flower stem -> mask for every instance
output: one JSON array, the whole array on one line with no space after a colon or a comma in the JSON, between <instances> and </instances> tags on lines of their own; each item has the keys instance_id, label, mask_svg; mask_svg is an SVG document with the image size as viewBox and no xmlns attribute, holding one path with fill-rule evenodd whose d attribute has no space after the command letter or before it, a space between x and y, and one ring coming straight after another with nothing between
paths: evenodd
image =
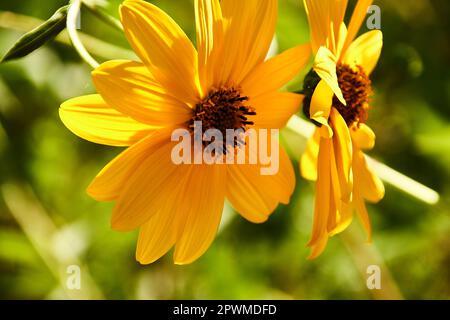
<instances>
[{"instance_id":1,"label":"flower stem","mask_svg":"<svg viewBox=\"0 0 450 320\"><path fill-rule=\"evenodd\" d=\"M98 18L118 31L123 32L123 28L121 22L107 13L100 7L88 1L82 1L83 6L87 9Z\"/></svg>"},{"instance_id":2,"label":"flower stem","mask_svg":"<svg viewBox=\"0 0 450 320\"><path fill-rule=\"evenodd\" d=\"M75 49L83 60L93 68L98 68L99 64L88 52L83 45L79 37L77 30L77 20L80 13L81 0L72 0L68 11L67 22L67 30L70 38Z\"/></svg>"},{"instance_id":3,"label":"flower stem","mask_svg":"<svg viewBox=\"0 0 450 320\"><path fill-rule=\"evenodd\" d=\"M382 163L368 156L366 156L369 165L382 180L391 185L420 200L428 204L433 205L439 201L439 194L435 191L424 185L402 174ZM316 127L311 123L295 115L294 115L288 123L287 127L294 132L307 139L311 137Z\"/></svg>"},{"instance_id":4,"label":"flower stem","mask_svg":"<svg viewBox=\"0 0 450 320\"><path fill-rule=\"evenodd\" d=\"M369 165L377 174L384 181L417 198L428 204L433 205L438 202L440 197L438 193L430 188L421 184L407 176L404 175L396 171L384 164L367 156L366 157Z\"/></svg>"}]
</instances>

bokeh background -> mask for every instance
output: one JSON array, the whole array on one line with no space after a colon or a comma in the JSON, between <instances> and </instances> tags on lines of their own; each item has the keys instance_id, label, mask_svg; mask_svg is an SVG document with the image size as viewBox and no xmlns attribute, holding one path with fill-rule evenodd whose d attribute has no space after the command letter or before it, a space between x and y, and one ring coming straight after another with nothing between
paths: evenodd
<instances>
[{"instance_id":1,"label":"bokeh background","mask_svg":"<svg viewBox=\"0 0 450 320\"><path fill-rule=\"evenodd\" d=\"M204 256L192 265L174 266L170 254L151 266L139 266L134 257L137 233L117 233L109 228L112 204L97 202L87 196L85 188L100 169L122 150L93 144L77 138L64 127L58 116L58 107L65 99L94 92L89 69L68 44L67 35L63 34L55 41L22 60L0 65L0 299L97 298L118 299L402 299L450 299L450 182L450 19L450 2L445 0L375 1L381 7L384 48L380 62L372 78L376 93L369 122L377 134L377 145L371 155L439 192L442 200L436 205L430 206L388 185L385 199L380 204L369 206L374 232L373 245L365 244L365 236L357 220L347 231L331 240L325 253L317 260L307 261L307 243L311 228L314 185L299 178L290 206L280 206L267 223L254 226L227 208L217 239ZM67 2L62 0L34 1L30 0L2 1L0 5L0 56L22 35ZM82 16L83 39L87 47L100 61L131 56L123 35L84 9ZM309 31L301 0L281 0L277 36L279 51L308 41ZM152 1L164 9L178 22L191 38L195 39L193 1L183 0ZM298 159L305 145L304 139L285 130L283 140L292 157L298 175ZM374 263L382 268L382 290L368 290L366 286L366 268ZM82 284L81 290L69 290L66 285L68 265L80 265ZM106 1L107 10L116 17L120 0ZM302 79L301 74L287 89L300 90Z\"/></svg>"}]
</instances>

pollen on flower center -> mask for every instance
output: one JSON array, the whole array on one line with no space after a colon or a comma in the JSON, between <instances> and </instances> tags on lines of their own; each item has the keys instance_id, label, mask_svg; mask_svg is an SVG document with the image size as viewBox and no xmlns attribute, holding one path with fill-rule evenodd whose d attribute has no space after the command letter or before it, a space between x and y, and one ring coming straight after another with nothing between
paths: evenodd
<instances>
[{"instance_id":1,"label":"pollen on flower center","mask_svg":"<svg viewBox=\"0 0 450 320\"><path fill-rule=\"evenodd\" d=\"M338 78L338 82L344 98L348 106L343 105L336 96L333 99L333 105L339 112L349 126L356 122L357 123L365 123L368 118L368 114L370 97L372 93L371 82L369 78L361 67L357 65L357 69L353 69L349 66L345 64L338 64L336 70Z\"/></svg>"},{"instance_id":2,"label":"pollen on flower center","mask_svg":"<svg viewBox=\"0 0 450 320\"><path fill-rule=\"evenodd\" d=\"M332 106L337 109L346 122L349 127L355 123L365 123L368 118L368 114L370 98L372 94L371 82L369 78L361 67L357 65L356 69L352 68L348 65L344 64L338 64L336 70L339 86L347 105L343 105L335 95L333 98ZM314 70L311 70L304 79L304 87L302 92L305 96L303 104L303 110L306 117L310 118L310 106L312 97L317 86L321 79ZM313 120L310 120L319 127L321 125Z\"/></svg>"},{"instance_id":3,"label":"pollen on flower center","mask_svg":"<svg viewBox=\"0 0 450 320\"><path fill-rule=\"evenodd\" d=\"M248 126L255 124L247 117L256 115L256 113L251 107L246 105L248 97L241 95L240 90L234 87L219 87L221 88L211 90L208 95L193 108L193 115L189 123L190 130L194 131L197 122L201 122L202 130L203 133L211 129L215 129L221 132L223 137L227 137L227 129L247 131ZM234 148L244 143L236 137L232 145L227 145L226 139L224 139L223 153L227 153L230 148ZM205 148L210 142L202 142Z\"/></svg>"}]
</instances>

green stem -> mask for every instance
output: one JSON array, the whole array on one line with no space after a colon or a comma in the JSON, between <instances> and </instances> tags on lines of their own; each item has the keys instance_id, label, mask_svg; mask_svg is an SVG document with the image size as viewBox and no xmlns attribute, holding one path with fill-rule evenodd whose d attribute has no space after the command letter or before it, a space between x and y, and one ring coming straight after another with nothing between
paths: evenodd
<instances>
[{"instance_id":1,"label":"green stem","mask_svg":"<svg viewBox=\"0 0 450 320\"><path fill-rule=\"evenodd\" d=\"M123 32L123 28L121 22L113 17L107 13L100 7L90 2L86 1L82 1L82 5L98 18L118 31Z\"/></svg>"},{"instance_id":2,"label":"green stem","mask_svg":"<svg viewBox=\"0 0 450 320\"><path fill-rule=\"evenodd\" d=\"M93 68L98 68L99 64L88 52L83 45L80 39L76 28L78 16L80 13L81 4L81 0L72 0L68 11L67 22L67 29L70 38L75 49L83 60Z\"/></svg>"}]
</instances>

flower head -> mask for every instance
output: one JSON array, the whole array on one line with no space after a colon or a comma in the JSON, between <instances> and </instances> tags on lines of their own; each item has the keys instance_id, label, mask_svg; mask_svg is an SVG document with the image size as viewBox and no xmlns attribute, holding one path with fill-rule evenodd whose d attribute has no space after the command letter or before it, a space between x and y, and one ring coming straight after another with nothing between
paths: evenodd
<instances>
[{"instance_id":1,"label":"flower head","mask_svg":"<svg viewBox=\"0 0 450 320\"><path fill-rule=\"evenodd\" d=\"M316 181L316 197L312 237L308 245L313 249L309 258L314 258L321 254L325 248L329 237L341 232L351 223L354 209L357 212L370 238L371 232L370 223L364 200L376 202L384 197L384 188L382 182L369 168L362 150L371 150L375 143L375 134L366 124L369 117L370 103L372 92L370 76L380 56L382 45L382 33L378 29L368 32L355 39L372 0L359 0L347 29L343 21L347 5L347 0L326 0L320 1L304 0L311 30L311 39L312 49L315 56L314 66L305 78L304 85L305 98L303 104L304 113L317 125L316 132L308 143L307 148L301 160L301 172L305 178Z\"/></svg>"},{"instance_id":2,"label":"flower head","mask_svg":"<svg viewBox=\"0 0 450 320\"><path fill-rule=\"evenodd\" d=\"M288 203L294 188L295 178L291 163L285 152L280 150L280 167L277 175L260 175L260 164L224 165L191 164L177 165L170 158L175 144L170 137L175 128L184 128L192 135L200 121L203 130L214 129L222 133L228 129L243 129L281 128L302 103L303 96L277 91L296 75L309 58L310 45L298 46L266 61L266 56L274 34L277 14L277 0L195 0L197 39L196 49L179 26L165 13L154 5L138 0L126 0L120 10L122 23L128 40L141 61L108 61L92 72L94 83L99 94L75 98L64 103L60 110L61 119L68 128L79 136L90 141L107 145L129 147L100 172L88 188L88 194L100 201L115 201L111 226L117 230L127 231L140 228L136 259L145 264L155 262L175 245L174 260L177 264L190 263L203 254L214 239L220 221L225 197L244 218L256 223L264 222L279 203ZM241 149L242 141L237 140L223 145L222 155Z\"/></svg>"}]
</instances>

